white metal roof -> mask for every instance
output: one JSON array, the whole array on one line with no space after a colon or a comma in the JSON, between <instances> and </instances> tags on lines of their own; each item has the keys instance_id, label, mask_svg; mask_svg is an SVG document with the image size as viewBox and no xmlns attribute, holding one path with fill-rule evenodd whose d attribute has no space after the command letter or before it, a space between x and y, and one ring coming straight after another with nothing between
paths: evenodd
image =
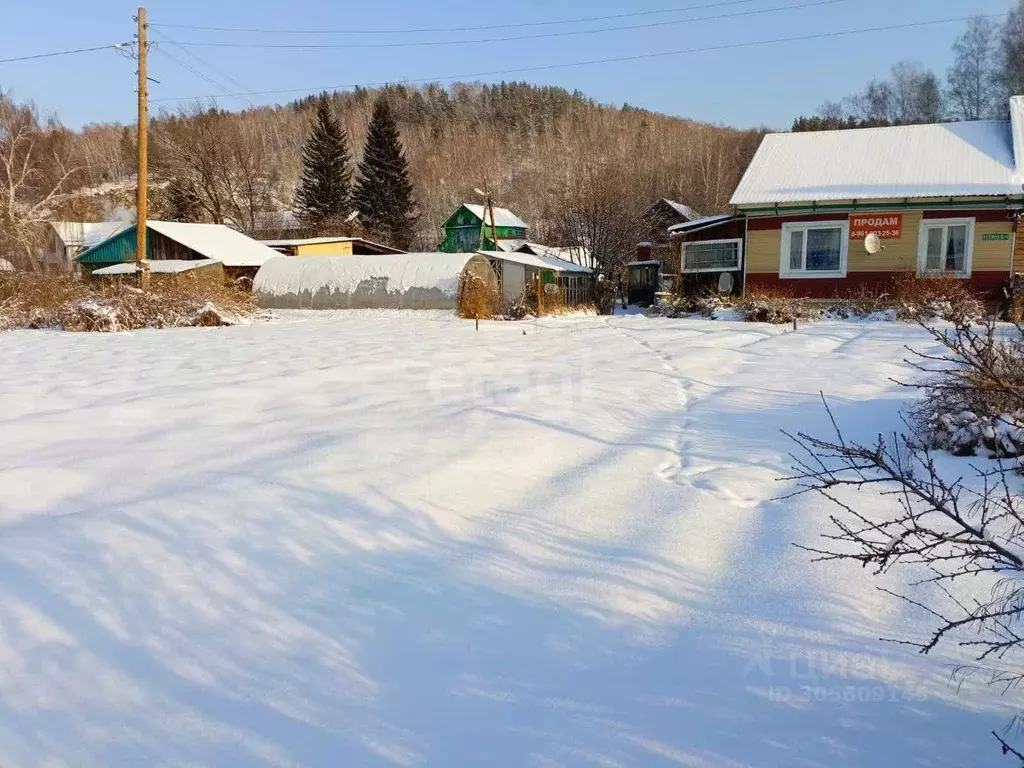
<instances>
[{"instance_id":1,"label":"white metal roof","mask_svg":"<svg viewBox=\"0 0 1024 768\"><path fill-rule=\"evenodd\" d=\"M552 246L531 242L527 242L524 247L530 252L540 256L547 256L574 263L584 262L588 263L592 263L592 258L589 249L581 246Z\"/></svg>"},{"instance_id":2,"label":"white metal roof","mask_svg":"<svg viewBox=\"0 0 1024 768\"><path fill-rule=\"evenodd\" d=\"M66 246L87 248L99 243L130 225L131 222L120 221L98 222L81 222L55 221L50 224Z\"/></svg>"},{"instance_id":3,"label":"white metal roof","mask_svg":"<svg viewBox=\"0 0 1024 768\"><path fill-rule=\"evenodd\" d=\"M568 272L589 274L592 270L581 265L550 256L542 256L519 252L491 251L480 251L479 253L489 258L521 264L538 269L559 272Z\"/></svg>"},{"instance_id":4,"label":"white metal roof","mask_svg":"<svg viewBox=\"0 0 1024 768\"><path fill-rule=\"evenodd\" d=\"M515 214L506 208L494 207L493 209L495 226L503 227L528 228L527 224ZM462 205L468 209L476 216L482 220L486 225L490 225L491 214L490 210L486 210L486 219L485 217L485 205L471 204L467 203Z\"/></svg>"},{"instance_id":5,"label":"white metal roof","mask_svg":"<svg viewBox=\"0 0 1024 768\"><path fill-rule=\"evenodd\" d=\"M151 274L172 274L181 273L219 263L217 260L207 259L199 260L149 260ZM135 274L138 269L137 264L133 261L120 263L94 270L91 274L102 276L125 275Z\"/></svg>"},{"instance_id":6,"label":"white metal roof","mask_svg":"<svg viewBox=\"0 0 1024 768\"><path fill-rule=\"evenodd\" d=\"M505 252L512 252L517 251L528 244L526 240L522 239L498 239L497 246L498 250Z\"/></svg>"},{"instance_id":7,"label":"white metal roof","mask_svg":"<svg viewBox=\"0 0 1024 768\"><path fill-rule=\"evenodd\" d=\"M696 219L668 227L668 232L682 232L698 230L728 222L736 218L733 214L720 214Z\"/></svg>"},{"instance_id":8,"label":"white metal roof","mask_svg":"<svg viewBox=\"0 0 1024 768\"><path fill-rule=\"evenodd\" d=\"M737 206L791 202L884 198L1022 195L1021 179L1016 170L1011 123L1003 120L766 135L730 202ZM1023 129L1018 121L1014 134Z\"/></svg>"},{"instance_id":9,"label":"white metal roof","mask_svg":"<svg viewBox=\"0 0 1024 768\"><path fill-rule=\"evenodd\" d=\"M326 236L324 237L301 238L289 239L262 240L258 241L269 247L281 247L303 245L352 242L361 240L361 238L353 237L332 237Z\"/></svg>"},{"instance_id":10,"label":"white metal roof","mask_svg":"<svg viewBox=\"0 0 1024 768\"><path fill-rule=\"evenodd\" d=\"M269 247L225 225L188 223L156 221L150 220L148 224L149 228L173 240L210 259L218 260L228 267L258 267L270 259L281 255Z\"/></svg>"},{"instance_id":11,"label":"white metal roof","mask_svg":"<svg viewBox=\"0 0 1024 768\"><path fill-rule=\"evenodd\" d=\"M702 216L686 204L666 198L662 200L682 216L690 220L698 219Z\"/></svg>"}]
</instances>

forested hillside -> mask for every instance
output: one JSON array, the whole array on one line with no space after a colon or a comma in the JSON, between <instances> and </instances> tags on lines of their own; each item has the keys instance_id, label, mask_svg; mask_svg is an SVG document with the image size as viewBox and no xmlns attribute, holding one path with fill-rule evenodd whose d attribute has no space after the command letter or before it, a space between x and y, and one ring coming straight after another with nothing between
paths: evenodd
<instances>
[{"instance_id":1,"label":"forested hillside","mask_svg":"<svg viewBox=\"0 0 1024 768\"><path fill-rule=\"evenodd\" d=\"M498 204L512 208L533 225L532 237L564 240L564 223L583 198L614 194L619 204L635 211L662 195L683 201L703 212L721 211L761 138L759 131L741 131L624 107L601 106L577 92L516 82L496 85L462 84L416 88L397 85L385 90L398 121L419 213L417 233L418 247L433 248L440 237L440 225L458 202L478 200L473 188L490 190ZM159 114L152 124L150 144L154 216L227 222L250 231L265 211L291 209L300 170L302 145L310 131L317 97L313 96L285 106L252 109L237 113L219 111L215 104L193 104L175 114ZM94 124L67 136L73 164L84 169L75 178L81 186L115 188L105 204L77 196L64 199L65 215L94 218L108 216L111 198L129 207L134 164L134 127ZM330 94L333 110L347 131L354 163L359 163L373 105L380 91L359 90Z\"/></svg>"}]
</instances>

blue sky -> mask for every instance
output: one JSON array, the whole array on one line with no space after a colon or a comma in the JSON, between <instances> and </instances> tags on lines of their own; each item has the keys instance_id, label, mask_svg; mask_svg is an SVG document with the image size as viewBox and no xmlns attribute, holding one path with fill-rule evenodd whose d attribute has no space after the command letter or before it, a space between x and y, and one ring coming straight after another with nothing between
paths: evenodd
<instances>
[{"instance_id":1,"label":"blue sky","mask_svg":"<svg viewBox=\"0 0 1024 768\"><path fill-rule=\"evenodd\" d=\"M507 0L493 4L466 0L376 0L372 2L297 0L155 0L148 7L154 41L296 44L394 43L512 37L510 41L466 45L305 50L215 47L187 47L219 73L168 43L161 43L168 53L222 82L231 91L297 89L294 93L217 99L222 108L283 102L320 87L421 79L756 41L1009 10L1014 0L835 0L826 5L700 21L688 19L807 4L823 0L555 0ZM822 101L851 93L901 59L916 60L944 75L952 42L964 25L958 23L807 41L521 73L504 77L578 89L604 103L629 103L665 113L740 126L788 127L794 116L815 111ZM77 127L90 122L134 120L134 62L107 51L58 58L0 64L0 87ZM0 31L0 59L131 40L135 4L108 0L6 1ZM583 24L422 34L358 35L245 34L159 27L158 23L279 29L378 29L445 28L566 19L677 8L690 10ZM176 108L177 102L157 100L212 95L222 91L157 50L150 58L153 108ZM541 39L520 39L525 35L672 21L664 26ZM500 82L499 75L478 79Z\"/></svg>"}]
</instances>

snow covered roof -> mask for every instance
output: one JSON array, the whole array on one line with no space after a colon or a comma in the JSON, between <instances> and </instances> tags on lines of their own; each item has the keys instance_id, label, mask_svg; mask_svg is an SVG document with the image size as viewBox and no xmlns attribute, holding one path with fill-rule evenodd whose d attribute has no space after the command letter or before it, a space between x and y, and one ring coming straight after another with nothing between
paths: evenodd
<instances>
[{"instance_id":1,"label":"snow covered roof","mask_svg":"<svg viewBox=\"0 0 1024 768\"><path fill-rule=\"evenodd\" d=\"M591 261L591 255L589 249L581 246L550 246L531 242L527 242L520 250L540 256L547 256L575 263Z\"/></svg>"},{"instance_id":2,"label":"snow covered roof","mask_svg":"<svg viewBox=\"0 0 1024 768\"><path fill-rule=\"evenodd\" d=\"M766 135L730 201L737 206L791 202L884 198L1022 195L1021 180L1015 160L1013 134L1024 130L1024 121L1013 121L985 121Z\"/></svg>"},{"instance_id":3,"label":"snow covered roof","mask_svg":"<svg viewBox=\"0 0 1024 768\"><path fill-rule=\"evenodd\" d=\"M204 259L200 260L149 260L150 272L154 274L176 274L213 265L221 262L211 259ZM133 261L120 263L94 270L91 274L102 276L131 275L137 273L138 269L137 264Z\"/></svg>"},{"instance_id":4,"label":"snow covered roof","mask_svg":"<svg viewBox=\"0 0 1024 768\"><path fill-rule=\"evenodd\" d=\"M497 243L497 248L503 252L514 252L520 250L523 246L527 245L527 241L523 239L499 239Z\"/></svg>"},{"instance_id":5,"label":"snow covered roof","mask_svg":"<svg viewBox=\"0 0 1024 768\"><path fill-rule=\"evenodd\" d=\"M527 224L515 214L506 208L494 207L493 210L495 226L501 227L528 228ZM463 206L469 210L482 221L486 224L490 226L491 212L483 205L465 203Z\"/></svg>"},{"instance_id":6,"label":"snow covered roof","mask_svg":"<svg viewBox=\"0 0 1024 768\"><path fill-rule=\"evenodd\" d=\"M700 218L668 227L669 233L695 231L731 221L738 217L731 214L719 214Z\"/></svg>"},{"instance_id":7,"label":"snow covered roof","mask_svg":"<svg viewBox=\"0 0 1024 768\"><path fill-rule=\"evenodd\" d=\"M428 252L402 254L304 257L298 258L277 255L262 266L255 276L253 287L254 293L278 296L321 291L351 293L368 281L385 279L388 293L403 293L413 289L437 290L447 296L457 296L461 273L469 261L478 256L472 253L457 253Z\"/></svg>"},{"instance_id":8,"label":"snow covered roof","mask_svg":"<svg viewBox=\"0 0 1024 768\"><path fill-rule=\"evenodd\" d=\"M150 220L148 224L149 228L169 238L210 259L218 260L228 267L258 267L270 259L280 256L277 252L263 244L243 234L224 225L156 221Z\"/></svg>"},{"instance_id":9,"label":"snow covered roof","mask_svg":"<svg viewBox=\"0 0 1024 768\"><path fill-rule=\"evenodd\" d=\"M701 215L685 204L665 198L661 199L665 203L679 214L689 220L699 219Z\"/></svg>"},{"instance_id":10,"label":"snow covered roof","mask_svg":"<svg viewBox=\"0 0 1024 768\"><path fill-rule=\"evenodd\" d=\"M99 243L127 227L130 226L131 222L120 221L100 222L83 222L53 221L51 225L65 246L87 248Z\"/></svg>"},{"instance_id":11,"label":"snow covered roof","mask_svg":"<svg viewBox=\"0 0 1024 768\"><path fill-rule=\"evenodd\" d=\"M302 238L267 240L260 240L260 242L269 247L281 247L303 245L338 243L361 241L363 238L343 236L335 237L325 236L323 237Z\"/></svg>"},{"instance_id":12,"label":"snow covered roof","mask_svg":"<svg viewBox=\"0 0 1024 768\"><path fill-rule=\"evenodd\" d=\"M592 270L586 267L558 258L519 252L489 251L481 251L480 254L489 258L521 264L538 269L562 272L582 273L589 274Z\"/></svg>"},{"instance_id":13,"label":"snow covered roof","mask_svg":"<svg viewBox=\"0 0 1024 768\"><path fill-rule=\"evenodd\" d=\"M333 244L342 243L364 243L385 252L398 254L404 252L398 249L360 237L346 236L325 236L321 237L276 239L259 241L272 249L283 248L289 248L307 245Z\"/></svg>"}]
</instances>

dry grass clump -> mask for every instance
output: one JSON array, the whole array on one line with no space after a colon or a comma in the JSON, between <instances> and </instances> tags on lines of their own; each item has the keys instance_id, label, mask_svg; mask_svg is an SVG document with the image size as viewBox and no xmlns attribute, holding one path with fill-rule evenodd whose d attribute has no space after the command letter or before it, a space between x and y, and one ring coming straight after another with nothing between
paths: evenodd
<instances>
[{"instance_id":1,"label":"dry grass clump","mask_svg":"<svg viewBox=\"0 0 1024 768\"><path fill-rule=\"evenodd\" d=\"M495 285L489 283L476 274L466 271L460 279L457 313L460 318L467 319L489 319L498 316L500 309L500 297Z\"/></svg>"},{"instance_id":2,"label":"dry grass clump","mask_svg":"<svg viewBox=\"0 0 1024 768\"><path fill-rule=\"evenodd\" d=\"M154 278L151 287L144 291L124 280L77 279L69 276L37 275L19 272L2 272L0 276L0 330L27 328L49 328L80 332L105 332L152 328L233 325L257 311L252 295L225 285L221 281L186 275Z\"/></svg>"}]
</instances>

